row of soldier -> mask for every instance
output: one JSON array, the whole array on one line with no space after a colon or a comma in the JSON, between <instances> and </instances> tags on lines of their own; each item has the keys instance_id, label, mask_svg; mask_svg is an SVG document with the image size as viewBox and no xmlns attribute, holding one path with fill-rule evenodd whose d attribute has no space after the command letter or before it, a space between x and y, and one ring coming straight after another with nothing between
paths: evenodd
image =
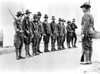
<instances>
[{"instance_id":1,"label":"row of soldier","mask_svg":"<svg viewBox=\"0 0 100 74\"><path fill-rule=\"evenodd\" d=\"M17 18L14 23L15 33L14 40L14 44L16 51L16 59L18 60L23 59L25 58L21 56L21 54L22 48L24 43L25 45L26 57L29 57L37 55L41 53L44 53L40 51L40 44L43 36L44 46L44 52L51 52L48 49L48 45L51 37L51 51L54 51L61 50L65 49L64 44L65 40L66 40L68 48L72 48L70 46L70 42L72 45L72 47L76 47L77 35L76 37L75 29L77 29L77 27L75 23L75 19L72 20L72 24L71 21L67 21L67 25L65 28L65 25L64 25L66 21L65 20L60 18L58 19L58 23L55 22L55 16L52 16L52 21L50 24L48 21L48 16L46 13L44 16L44 20L42 23L41 20L40 21L42 15L39 11L38 13L33 15L33 19L34 20L30 21L30 16L31 12L29 10L25 10L27 11L23 14L21 11L17 12ZM29 47L32 42L32 56L29 51ZM55 49L55 44L57 40L57 45L58 49ZM24 19L22 20L23 15L24 15ZM67 34L66 32L67 30Z\"/></svg>"}]
</instances>

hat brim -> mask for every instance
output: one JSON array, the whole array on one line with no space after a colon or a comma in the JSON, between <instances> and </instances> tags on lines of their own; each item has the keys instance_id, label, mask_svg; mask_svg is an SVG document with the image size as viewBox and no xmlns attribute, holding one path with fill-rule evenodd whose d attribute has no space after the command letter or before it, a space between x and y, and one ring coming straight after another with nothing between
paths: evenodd
<instances>
[{"instance_id":1,"label":"hat brim","mask_svg":"<svg viewBox=\"0 0 100 74\"><path fill-rule=\"evenodd\" d=\"M28 13L24 13L26 14L30 14L32 12L26 12Z\"/></svg>"},{"instance_id":2,"label":"hat brim","mask_svg":"<svg viewBox=\"0 0 100 74\"><path fill-rule=\"evenodd\" d=\"M79 7L81 8L86 7L87 8L91 8L91 6L89 5L83 5Z\"/></svg>"},{"instance_id":3,"label":"hat brim","mask_svg":"<svg viewBox=\"0 0 100 74\"><path fill-rule=\"evenodd\" d=\"M25 14L20 14L18 15L14 15L17 16L23 16Z\"/></svg>"}]
</instances>

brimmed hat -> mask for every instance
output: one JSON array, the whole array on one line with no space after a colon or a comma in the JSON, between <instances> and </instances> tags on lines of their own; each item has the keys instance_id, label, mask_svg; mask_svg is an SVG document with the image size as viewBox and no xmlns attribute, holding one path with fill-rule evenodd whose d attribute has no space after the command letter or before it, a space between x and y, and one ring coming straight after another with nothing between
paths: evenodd
<instances>
[{"instance_id":1,"label":"brimmed hat","mask_svg":"<svg viewBox=\"0 0 100 74\"><path fill-rule=\"evenodd\" d=\"M53 17L50 19L55 20L55 16L51 16Z\"/></svg>"},{"instance_id":2,"label":"brimmed hat","mask_svg":"<svg viewBox=\"0 0 100 74\"><path fill-rule=\"evenodd\" d=\"M67 23L71 23L70 19L69 21L68 19Z\"/></svg>"},{"instance_id":3,"label":"brimmed hat","mask_svg":"<svg viewBox=\"0 0 100 74\"><path fill-rule=\"evenodd\" d=\"M58 21L62 21L60 17L58 20Z\"/></svg>"},{"instance_id":4,"label":"brimmed hat","mask_svg":"<svg viewBox=\"0 0 100 74\"><path fill-rule=\"evenodd\" d=\"M48 18L48 15L46 14L45 13L44 18Z\"/></svg>"},{"instance_id":5,"label":"brimmed hat","mask_svg":"<svg viewBox=\"0 0 100 74\"><path fill-rule=\"evenodd\" d=\"M20 11L18 11L16 16L18 17L19 16L23 16L24 14Z\"/></svg>"},{"instance_id":6,"label":"brimmed hat","mask_svg":"<svg viewBox=\"0 0 100 74\"><path fill-rule=\"evenodd\" d=\"M80 7L80 8L87 7L85 8L90 8L91 7L89 3L87 2L86 2L81 6Z\"/></svg>"},{"instance_id":7,"label":"brimmed hat","mask_svg":"<svg viewBox=\"0 0 100 74\"><path fill-rule=\"evenodd\" d=\"M62 21L62 22L66 22L63 18Z\"/></svg>"},{"instance_id":8,"label":"brimmed hat","mask_svg":"<svg viewBox=\"0 0 100 74\"><path fill-rule=\"evenodd\" d=\"M37 12L37 16L41 16L42 15L41 12Z\"/></svg>"},{"instance_id":9,"label":"brimmed hat","mask_svg":"<svg viewBox=\"0 0 100 74\"><path fill-rule=\"evenodd\" d=\"M36 19L37 17L37 15L35 13L33 16L33 19Z\"/></svg>"},{"instance_id":10,"label":"brimmed hat","mask_svg":"<svg viewBox=\"0 0 100 74\"><path fill-rule=\"evenodd\" d=\"M26 14L30 14L31 12L27 9L25 13Z\"/></svg>"}]
</instances>

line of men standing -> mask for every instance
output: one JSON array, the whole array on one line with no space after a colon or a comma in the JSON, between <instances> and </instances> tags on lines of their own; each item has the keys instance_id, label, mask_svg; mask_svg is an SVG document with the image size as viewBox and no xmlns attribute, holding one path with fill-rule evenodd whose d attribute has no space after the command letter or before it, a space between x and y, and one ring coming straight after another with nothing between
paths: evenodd
<instances>
[{"instance_id":1,"label":"line of men standing","mask_svg":"<svg viewBox=\"0 0 100 74\"><path fill-rule=\"evenodd\" d=\"M24 59L26 58L24 57L22 57L21 54L22 48L24 43L25 45L26 57L30 57L33 56L38 55L43 52L40 51L40 44L43 36L44 46L44 52L50 52L49 48L48 50L48 45L51 37L51 51L57 51L57 49L55 49L55 44L57 40L57 44L58 50L62 50L65 49L64 45L65 39L67 42L67 44L68 48L72 48L70 47L70 43L72 43L72 47L76 47L77 35L76 37L75 29L77 29L77 27L75 23L75 19L73 19L73 23L70 22L72 21L67 21L67 25L65 28L65 25L64 25L66 21L63 19L59 18L58 21L58 25L55 21L55 16L52 16L52 21L50 24L48 21L48 16L46 13L44 16L44 20L42 23L41 20L40 21L42 15L39 11L38 13L33 15L33 19L31 20L30 21L30 16L31 12L28 10L26 10L25 14L22 13L21 11L17 12L17 20L14 21L15 34L14 39L14 44L16 51L16 58L17 60ZM31 42L32 44L32 55L30 54L29 49ZM23 20L22 21L23 14L24 15L25 15ZM66 32L67 29L67 34ZM73 43L74 40L74 45Z\"/></svg>"}]
</instances>

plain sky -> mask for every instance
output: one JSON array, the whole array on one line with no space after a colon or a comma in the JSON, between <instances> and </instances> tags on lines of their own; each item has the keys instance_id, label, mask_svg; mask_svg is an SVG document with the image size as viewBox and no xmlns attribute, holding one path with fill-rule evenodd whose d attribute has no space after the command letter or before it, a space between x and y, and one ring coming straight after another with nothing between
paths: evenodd
<instances>
[{"instance_id":1,"label":"plain sky","mask_svg":"<svg viewBox=\"0 0 100 74\"><path fill-rule=\"evenodd\" d=\"M48 14L49 18L49 22L51 22L51 16L53 16L53 14L56 18L56 22L58 22L58 18L60 17L65 19L66 21L68 20L72 20L74 18L76 19L76 23L78 27L77 33L80 33L81 27L81 19L83 15L83 13L81 9L80 10L80 6L85 2L88 2L88 0L0 0L0 30L2 27L3 31L3 33L4 37L3 35L4 39L3 37L4 42L4 46L11 46L13 45L14 35L15 32L14 31L13 24L14 20L11 15L8 11L9 8L15 16L17 11L22 11L22 7L23 8L25 12L26 9L29 9L32 13L33 14L37 13L39 10L42 14L42 16L41 20L43 21L44 19L43 18L44 14ZM100 25L99 27L100 23L99 20L100 16L99 18L100 14L100 8L99 10L100 5L99 0L91 0L90 3L91 7L92 5L91 10L91 12L93 15L95 22L95 29L98 31L100 31Z\"/></svg>"}]
</instances>

